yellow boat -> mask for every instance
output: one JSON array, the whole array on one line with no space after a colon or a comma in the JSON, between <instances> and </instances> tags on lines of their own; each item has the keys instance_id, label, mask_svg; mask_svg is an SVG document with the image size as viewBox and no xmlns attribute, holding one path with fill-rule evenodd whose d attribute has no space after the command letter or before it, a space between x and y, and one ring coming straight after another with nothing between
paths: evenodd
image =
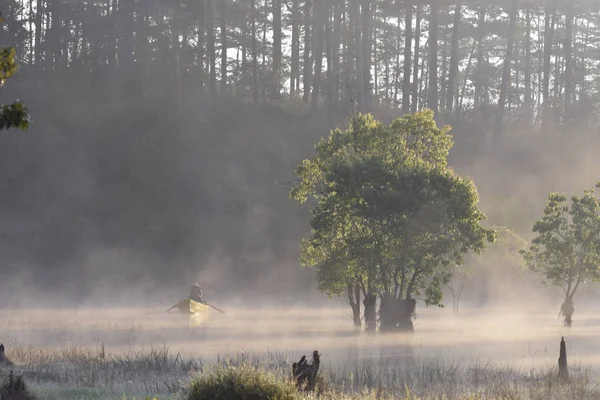
<instances>
[{"instance_id":1,"label":"yellow boat","mask_svg":"<svg viewBox=\"0 0 600 400\"><path fill-rule=\"evenodd\" d=\"M195 301L190 299L185 299L180 301L177 305L177 307L181 313L192 315L199 314L206 314L209 310L209 306Z\"/></svg>"}]
</instances>

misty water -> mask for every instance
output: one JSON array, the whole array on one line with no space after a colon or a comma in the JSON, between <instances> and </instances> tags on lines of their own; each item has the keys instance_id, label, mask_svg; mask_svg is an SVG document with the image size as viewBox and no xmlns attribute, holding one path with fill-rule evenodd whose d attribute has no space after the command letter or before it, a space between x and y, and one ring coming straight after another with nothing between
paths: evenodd
<instances>
[{"instance_id":1,"label":"misty water","mask_svg":"<svg viewBox=\"0 0 600 400\"><path fill-rule=\"evenodd\" d=\"M126 353L133 351L168 348L170 352L184 356L212 359L249 354L256 356L269 353L283 353L290 363L305 353L308 357L315 348L322 353L325 366L361 360L369 360L409 363L443 362L462 365L481 364L493 364L497 366L509 366L525 371L552 368L557 362L560 338L565 336L570 363L595 368L600 366L600 318L590 314L577 315L572 329L564 328L557 316L550 313L528 313L507 309L464 309L456 317L450 309L421 309L415 323L415 332L410 335L370 335L353 329L346 309L333 309L233 308L224 315L212 312L206 321L196 325L187 315L147 309L8 310L0 314L0 331L8 353L15 347L56 350L75 348L87 348L94 351L103 347L110 354Z\"/></svg>"}]
</instances>

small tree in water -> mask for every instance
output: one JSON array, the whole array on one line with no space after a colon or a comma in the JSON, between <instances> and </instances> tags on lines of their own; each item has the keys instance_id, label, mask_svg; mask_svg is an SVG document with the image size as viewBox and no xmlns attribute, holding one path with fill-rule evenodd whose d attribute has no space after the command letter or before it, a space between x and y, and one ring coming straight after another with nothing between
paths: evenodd
<instances>
[{"instance_id":1,"label":"small tree in water","mask_svg":"<svg viewBox=\"0 0 600 400\"><path fill-rule=\"evenodd\" d=\"M561 306L560 313L564 318L565 326L571 326L574 312L574 297L580 285L589 281L598 282L600 278L600 199L599 195L600 183L596 183L595 188L585 191L582 197L572 196L570 206L565 195L556 193L551 193L548 198L543 217L534 224L533 231L538 234L529 248L521 251L530 269L543 275L545 284L550 284L562 288L565 294L565 298Z\"/></svg>"}]
</instances>

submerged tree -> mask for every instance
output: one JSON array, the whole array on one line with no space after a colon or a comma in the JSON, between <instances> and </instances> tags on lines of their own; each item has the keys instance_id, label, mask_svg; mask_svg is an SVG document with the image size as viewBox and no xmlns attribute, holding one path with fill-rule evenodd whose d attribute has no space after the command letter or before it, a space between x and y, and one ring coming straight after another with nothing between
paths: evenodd
<instances>
[{"instance_id":1,"label":"submerged tree","mask_svg":"<svg viewBox=\"0 0 600 400\"><path fill-rule=\"evenodd\" d=\"M357 286L365 299L365 319L368 330L376 330L375 300L380 297L380 329L385 330L411 330L416 299L422 299L428 305L440 305L443 298L440 287L451 275L450 265L462 262L462 255L471 250L480 251L487 241L494 241L494 232L480 226L484 216L477 208L478 196L473 181L456 175L447 165L447 155L452 143L447 128L438 128L433 119L433 112L427 110L395 120L390 126L384 126L369 115L358 115L346 131L336 130L316 147L317 155L313 160L305 160L297 170L300 183L290 194L302 203L311 197L318 201L311 217L312 236L302 242L302 264L317 268L319 288L330 295L349 294Z\"/></svg>"},{"instance_id":2,"label":"submerged tree","mask_svg":"<svg viewBox=\"0 0 600 400\"><path fill-rule=\"evenodd\" d=\"M600 182L593 189L585 190L582 197L572 196L570 206L565 195L556 193L550 193L544 212L544 216L534 224L533 231L538 234L528 249L521 250L527 264L532 270L543 275L545 284L550 284L562 288L565 294L565 299L561 306L560 314L564 317L565 326L571 326L574 312L574 297L580 285L589 281L598 282L600 278L600 199L599 194Z\"/></svg>"}]
</instances>

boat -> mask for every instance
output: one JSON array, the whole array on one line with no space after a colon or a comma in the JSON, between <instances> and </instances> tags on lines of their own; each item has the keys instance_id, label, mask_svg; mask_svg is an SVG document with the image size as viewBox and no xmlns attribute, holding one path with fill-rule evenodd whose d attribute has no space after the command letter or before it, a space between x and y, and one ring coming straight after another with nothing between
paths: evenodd
<instances>
[{"instance_id":1,"label":"boat","mask_svg":"<svg viewBox=\"0 0 600 400\"><path fill-rule=\"evenodd\" d=\"M190 299L184 299L179 302L176 307L181 313L190 315L201 314L207 314L209 310L209 306L195 301Z\"/></svg>"}]
</instances>

